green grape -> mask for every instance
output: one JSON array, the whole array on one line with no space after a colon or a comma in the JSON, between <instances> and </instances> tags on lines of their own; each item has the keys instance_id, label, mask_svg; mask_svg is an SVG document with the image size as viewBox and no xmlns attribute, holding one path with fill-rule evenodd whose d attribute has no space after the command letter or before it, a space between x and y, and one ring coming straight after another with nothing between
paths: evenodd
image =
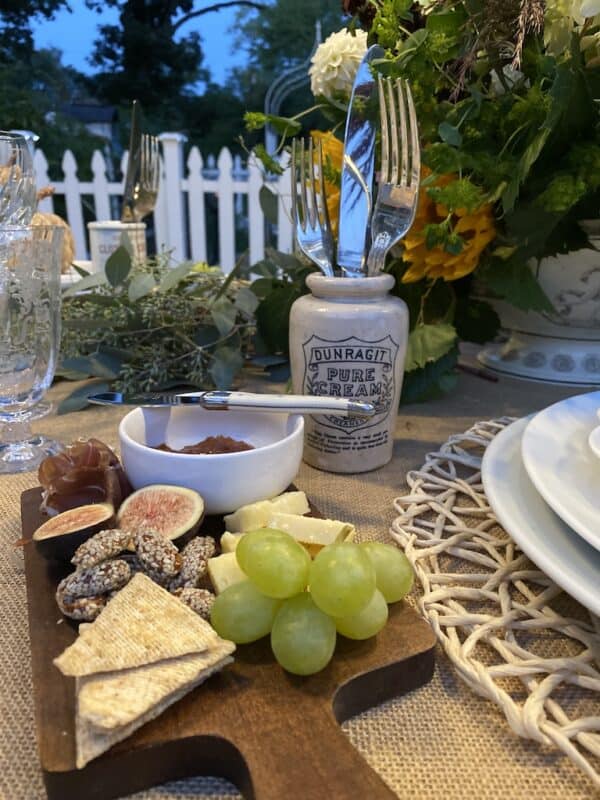
<instances>
[{"instance_id":1,"label":"green grape","mask_svg":"<svg viewBox=\"0 0 600 800\"><path fill-rule=\"evenodd\" d=\"M385 599L381 592L376 589L369 603L360 611L354 615L336 618L335 623L337 631L348 638L359 640L370 638L379 632L386 624L388 617L388 607Z\"/></svg>"},{"instance_id":2,"label":"green grape","mask_svg":"<svg viewBox=\"0 0 600 800\"><path fill-rule=\"evenodd\" d=\"M413 570L405 554L395 546L378 542L364 542L359 545L372 561L376 574L377 587L388 603L393 603L403 598L412 588L414 577Z\"/></svg>"},{"instance_id":3,"label":"green grape","mask_svg":"<svg viewBox=\"0 0 600 800\"><path fill-rule=\"evenodd\" d=\"M235 551L239 566L261 592L270 597L282 599L293 596L303 591L307 584L311 560L307 551L290 535L282 531L274 529L263 529L252 532L248 532L241 539Z\"/></svg>"},{"instance_id":4,"label":"green grape","mask_svg":"<svg viewBox=\"0 0 600 800\"><path fill-rule=\"evenodd\" d=\"M283 602L276 616L271 633L271 646L278 663L289 672L299 675L310 675L323 669L329 662L334 652L336 640L335 622L317 607L308 592L304 592Z\"/></svg>"},{"instance_id":5,"label":"green grape","mask_svg":"<svg viewBox=\"0 0 600 800\"><path fill-rule=\"evenodd\" d=\"M241 644L252 642L268 634L272 627L274 619L280 605L280 601L265 596L249 581L244 580L229 587L216 597L212 607L210 621L216 632L223 638Z\"/></svg>"},{"instance_id":6,"label":"green grape","mask_svg":"<svg viewBox=\"0 0 600 800\"><path fill-rule=\"evenodd\" d=\"M312 563L309 575L310 592L316 605L324 612L333 617L339 617L357 614L369 602L376 588L375 570L368 556L359 545L351 543L342 543L326 546L320 551Z\"/></svg>"}]
</instances>

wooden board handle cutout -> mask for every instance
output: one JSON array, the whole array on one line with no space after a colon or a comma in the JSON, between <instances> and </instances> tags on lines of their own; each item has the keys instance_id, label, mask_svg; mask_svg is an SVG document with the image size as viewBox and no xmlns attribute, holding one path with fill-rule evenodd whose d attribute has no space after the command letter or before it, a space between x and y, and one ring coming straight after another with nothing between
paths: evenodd
<instances>
[{"instance_id":1,"label":"wooden board handle cutout","mask_svg":"<svg viewBox=\"0 0 600 800\"><path fill-rule=\"evenodd\" d=\"M74 682L61 674L51 662L76 637L76 629L62 619L53 597L57 583L70 568L44 560L30 543L24 546L31 642L36 724L40 759L49 800L112 800L168 781L198 775L214 775L229 779L248 798L259 800L358 800L390 800L396 796L368 765L341 730L339 723L358 713L425 684L433 675L435 638L429 626L402 601L391 606L387 627L375 638L358 643L339 637L334 658L325 670L306 679L288 674L274 662L268 639L237 648L234 663L166 710L163 714L81 770L75 768L74 709ZM23 536L28 540L43 519L39 513L40 489L31 489L22 495ZM220 519L206 518L202 534L219 536L223 529Z\"/></svg>"}]
</instances>

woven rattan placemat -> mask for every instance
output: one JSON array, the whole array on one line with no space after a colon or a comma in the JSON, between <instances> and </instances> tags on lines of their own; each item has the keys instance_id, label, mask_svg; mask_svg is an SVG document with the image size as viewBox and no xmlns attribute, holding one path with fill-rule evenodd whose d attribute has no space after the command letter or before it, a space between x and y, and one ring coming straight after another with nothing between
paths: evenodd
<instances>
[{"instance_id":1,"label":"woven rattan placemat","mask_svg":"<svg viewBox=\"0 0 600 800\"><path fill-rule=\"evenodd\" d=\"M355 746L401 798L425 800L521 800L581 800L595 796L592 782L566 757L555 749L516 737L502 714L492 703L476 695L461 681L440 647L434 679L425 687L347 722L343 728ZM35 475L0 476L0 800L42 800L45 796L36 752L24 578L19 556L15 556L12 544L20 535L19 500L22 491L36 484ZM399 418L394 459L386 468L363 475L345 476L322 473L303 465L297 482L327 516L349 519L356 524L364 538L390 539L387 533L396 514L392 499L403 491L405 472L421 463L426 451L436 447L453 430L464 430L468 423L463 414L437 418L435 407L429 406L422 412ZM37 425L68 442L78 436L96 436L116 446L116 425L121 413L108 409L97 409L41 422ZM229 798L237 795L233 787L220 780L200 777L136 794L135 800Z\"/></svg>"}]
</instances>

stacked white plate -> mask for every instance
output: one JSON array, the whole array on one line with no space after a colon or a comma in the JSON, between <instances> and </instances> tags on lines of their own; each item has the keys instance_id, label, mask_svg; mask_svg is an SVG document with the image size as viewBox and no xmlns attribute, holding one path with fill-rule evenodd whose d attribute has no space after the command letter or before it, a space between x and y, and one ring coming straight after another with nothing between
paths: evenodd
<instances>
[{"instance_id":1,"label":"stacked white plate","mask_svg":"<svg viewBox=\"0 0 600 800\"><path fill-rule=\"evenodd\" d=\"M536 415L513 423L496 436L487 449L483 460L482 475L485 492L499 522L533 562L559 585L595 614L600 615L600 459L592 449L597 435L592 433L599 425L597 413L600 408L600 391L573 397L550 406Z\"/></svg>"}]
</instances>

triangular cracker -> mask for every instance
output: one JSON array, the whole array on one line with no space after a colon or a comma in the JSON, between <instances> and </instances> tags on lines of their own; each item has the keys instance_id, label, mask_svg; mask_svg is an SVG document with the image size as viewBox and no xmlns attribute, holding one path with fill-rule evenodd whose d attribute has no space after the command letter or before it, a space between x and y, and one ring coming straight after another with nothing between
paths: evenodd
<instances>
[{"instance_id":1,"label":"triangular cracker","mask_svg":"<svg viewBox=\"0 0 600 800\"><path fill-rule=\"evenodd\" d=\"M179 662L186 662L185 667L179 674L182 680L184 672L190 672L186 683L181 683L168 694L157 704L150 708L143 714L126 725L110 730L101 730L93 725L86 719L77 714L76 723L77 767L82 768L90 761L109 749L118 742L126 738L147 722L157 717L168 707L177 701L211 675L233 660L228 654L208 668L201 667L203 660L202 656L194 654L183 657ZM76 682L78 688L85 679L78 678ZM161 665L151 665L151 669L158 670ZM151 673L144 677L144 681L150 678ZM137 669L128 672L135 673Z\"/></svg>"},{"instance_id":2,"label":"triangular cracker","mask_svg":"<svg viewBox=\"0 0 600 800\"><path fill-rule=\"evenodd\" d=\"M183 685L187 685L200 671L210 669L235 651L235 644L221 639L208 651L167 660L132 669L81 677L77 682L78 715L100 731L109 731L126 725L145 713Z\"/></svg>"},{"instance_id":3,"label":"triangular cracker","mask_svg":"<svg viewBox=\"0 0 600 800\"><path fill-rule=\"evenodd\" d=\"M219 638L210 625L179 600L142 573L137 573L131 580L109 603L93 623L82 630L76 641L53 661L64 675L80 676L132 668L179 656L206 651L212 647Z\"/></svg>"}]
</instances>

